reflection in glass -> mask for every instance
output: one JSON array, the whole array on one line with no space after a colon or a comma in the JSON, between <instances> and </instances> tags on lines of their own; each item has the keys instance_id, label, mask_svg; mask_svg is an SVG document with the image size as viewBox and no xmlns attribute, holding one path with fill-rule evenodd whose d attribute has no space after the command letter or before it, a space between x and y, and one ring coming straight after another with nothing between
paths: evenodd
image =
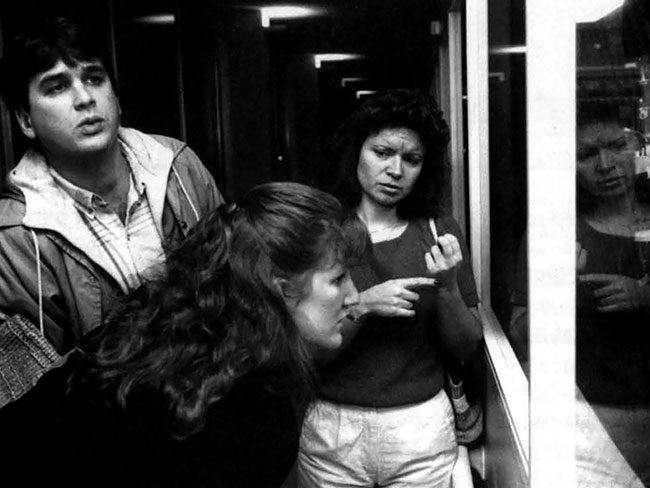
<instances>
[{"instance_id":1,"label":"reflection in glass","mask_svg":"<svg viewBox=\"0 0 650 488\"><path fill-rule=\"evenodd\" d=\"M630 16L650 22L650 16L640 16L641 2L631 1L594 22L577 23L578 57L576 151L577 213L576 240L577 285L576 294L576 380L578 388L578 454L579 480L582 484L607 479L610 486L650 486L650 268L650 189L646 151L648 130L646 106L648 98L646 73L648 53L639 50L639 33L629 29ZM595 416L596 428L580 422L587 405Z\"/></svg>"},{"instance_id":2,"label":"reflection in glass","mask_svg":"<svg viewBox=\"0 0 650 488\"><path fill-rule=\"evenodd\" d=\"M525 11L523 0L490 2L488 19L489 39L489 101L490 199L491 305L522 364L526 365L528 354L527 315L523 313L527 298L525 270L526 261L518 262L518 250L525 252L525 246L522 242L526 225L527 180L526 109Z\"/></svg>"}]
</instances>

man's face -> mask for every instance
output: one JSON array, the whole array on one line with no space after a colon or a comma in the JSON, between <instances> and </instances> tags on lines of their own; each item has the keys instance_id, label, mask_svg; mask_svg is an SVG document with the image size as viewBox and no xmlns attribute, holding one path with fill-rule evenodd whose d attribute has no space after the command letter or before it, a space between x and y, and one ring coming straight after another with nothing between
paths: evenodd
<instances>
[{"instance_id":1,"label":"man's face","mask_svg":"<svg viewBox=\"0 0 650 488\"><path fill-rule=\"evenodd\" d=\"M119 102L105 68L98 62L81 62L72 68L60 60L54 67L33 77L30 81L28 89L29 110L18 110L17 117L23 132L29 139L38 139L49 158L70 158L87 156L104 150L115 143L120 122L120 109Z\"/></svg>"}]
</instances>

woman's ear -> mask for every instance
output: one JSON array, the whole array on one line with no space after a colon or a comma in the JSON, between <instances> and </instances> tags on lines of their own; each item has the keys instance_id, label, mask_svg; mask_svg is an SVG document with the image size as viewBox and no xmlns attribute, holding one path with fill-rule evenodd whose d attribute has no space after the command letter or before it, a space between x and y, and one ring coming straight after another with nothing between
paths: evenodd
<instances>
[{"instance_id":1,"label":"woman's ear","mask_svg":"<svg viewBox=\"0 0 650 488\"><path fill-rule=\"evenodd\" d=\"M296 306L299 300L299 299L295 294L291 292L291 285L288 279L276 277L273 280L273 286L281 297L283 298L287 306L291 308Z\"/></svg>"},{"instance_id":2,"label":"woman's ear","mask_svg":"<svg viewBox=\"0 0 650 488\"><path fill-rule=\"evenodd\" d=\"M31 122L31 118L28 112L25 109L21 108L15 111L15 115L18 123L23 133L27 138L31 139L35 139L36 135Z\"/></svg>"},{"instance_id":3,"label":"woman's ear","mask_svg":"<svg viewBox=\"0 0 650 488\"><path fill-rule=\"evenodd\" d=\"M277 277L274 277L272 281L273 285L273 286L278 293L286 300L287 298L287 288L288 284L286 279Z\"/></svg>"}]
</instances>

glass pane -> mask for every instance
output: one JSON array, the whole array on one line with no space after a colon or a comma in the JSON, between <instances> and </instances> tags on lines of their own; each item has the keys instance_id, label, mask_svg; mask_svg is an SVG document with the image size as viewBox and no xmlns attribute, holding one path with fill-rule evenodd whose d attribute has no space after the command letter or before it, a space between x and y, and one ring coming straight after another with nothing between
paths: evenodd
<instances>
[{"instance_id":1,"label":"glass pane","mask_svg":"<svg viewBox=\"0 0 650 488\"><path fill-rule=\"evenodd\" d=\"M649 178L650 160L646 154L650 132L649 108L650 2L629 0L625 2L584 2L577 11L576 36L577 43L576 142L577 219L576 232L577 283L576 296L576 378L578 389L577 459L579 484L595 483L600 486L650 486L650 247L650 191Z\"/></svg>"},{"instance_id":2,"label":"glass pane","mask_svg":"<svg viewBox=\"0 0 650 488\"><path fill-rule=\"evenodd\" d=\"M115 47L122 113L122 122L124 126L135 127L146 132L161 134L185 140L184 121L181 114L182 92L180 77L181 64L179 55L178 18L174 9L163 2L137 2L115 1L114 5L115 17Z\"/></svg>"},{"instance_id":3,"label":"glass pane","mask_svg":"<svg viewBox=\"0 0 650 488\"><path fill-rule=\"evenodd\" d=\"M525 26L524 0L500 0L489 2L488 28L489 44L490 203L491 295L492 306L510 341L520 362L527 365L528 351L527 316L525 312L527 288L524 233L526 224L527 179L526 166L527 154L526 141Z\"/></svg>"}]
</instances>

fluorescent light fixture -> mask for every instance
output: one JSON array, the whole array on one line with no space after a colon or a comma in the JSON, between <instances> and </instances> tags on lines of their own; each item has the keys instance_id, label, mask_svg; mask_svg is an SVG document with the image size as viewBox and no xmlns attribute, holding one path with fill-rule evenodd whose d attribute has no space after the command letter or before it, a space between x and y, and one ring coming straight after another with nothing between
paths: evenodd
<instances>
[{"instance_id":1,"label":"fluorescent light fixture","mask_svg":"<svg viewBox=\"0 0 650 488\"><path fill-rule=\"evenodd\" d=\"M360 90L356 91L356 98L359 99L363 96L370 95L376 92L376 90Z\"/></svg>"},{"instance_id":2,"label":"fluorescent light fixture","mask_svg":"<svg viewBox=\"0 0 650 488\"><path fill-rule=\"evenodd\" d=\"M360 56L352 54L332 53L325 53L321 54L315 54L314 57L315 67L320 68L323 62L342 61L356 59L358 59Z\"/></svg>"},{"instance_id":3,"label":"fluorescent light fixture","mask_svg":"<svg viewBox=\"0 0 650 488\"><path fill-rule=\"evenodd\" d=\"M367 80L367 78L361 77L344 77L342 78L341 79L341 87L345 87L348 83L358 82Z\"/></svg>"},{"instance_id":4,"label":"fluorescent light fixture","mask_svg":"<svg viewBox=\"0 0 650 488\"><path fill-rule=\"evenodd\" d=\"M303 7L297 6L272 6L270 7L264 7L260 8L262 26L266 28L269 27L272 19L289 19L318 15L321 10L314 8Z\"/></svg>"},{"instance_id":5,"label":"fluorescent light fixture","mask_svg":"<svg viewBox=\"0 0 650 488\"><path fill-rule=\"evenodd\" d=\"M575 19L576 23L583 23L594 22L602 18L611 13L623 5L624 0L574 0L573 4L573 8L575 8Z\"/></svg>"},{"instance_id":6,"label":"fluorescent light fixture","mask_svg":"<svg viewBox=\"0 0 650 488\"><path fill-rule=\"evenodd\" d=\"M135 21L133 22L146 24L165 25L170 25L175 23L175 15L170 13L171 14L155 14L136 17L132 20Z\"/></svg>"},{"instance_id":7,"label":"fluorescent light fixture","mask_svg":"<svg viewBox=\"0 0 650 488\"><path fill-rule=\"evenodd\" d=\"M499 55L520 54L526 54L526 45L513 45L511 46L496 46L489 49L489 55Z\"/></svg>"}]
</instances>

